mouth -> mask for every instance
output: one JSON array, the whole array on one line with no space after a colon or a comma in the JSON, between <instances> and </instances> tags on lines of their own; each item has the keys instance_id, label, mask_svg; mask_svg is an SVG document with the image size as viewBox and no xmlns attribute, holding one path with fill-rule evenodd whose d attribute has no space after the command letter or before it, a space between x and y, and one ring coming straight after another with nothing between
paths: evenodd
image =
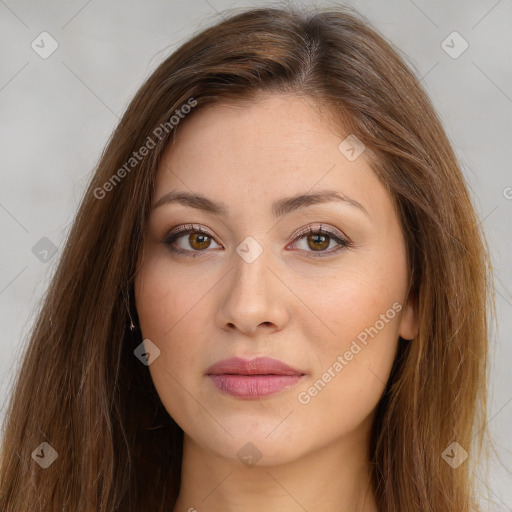
<instances>
[{"instance_id":1,"label":"mouth","mask_svg":"<svg viewBox=\"0 0 512 512\"><path fill-rule=\"evenodd\" d=\"M217 362L207 370L206 374L220 392L239 398L248 399L256 399L275 394L289 389L302 380L306 373L275 359L264 357L248 360L235 357Z\"/></svg>"}]
</instances>

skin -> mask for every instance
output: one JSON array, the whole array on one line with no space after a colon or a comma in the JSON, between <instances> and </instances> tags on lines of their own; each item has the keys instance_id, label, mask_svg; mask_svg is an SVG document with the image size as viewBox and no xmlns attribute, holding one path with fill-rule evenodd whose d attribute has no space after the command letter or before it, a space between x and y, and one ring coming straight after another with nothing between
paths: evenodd
<instances>
[{"instance_id":1,"label":"skin","mask_svg":"<svg viewBox=\"0 0 512 512\"><path fill-rule=\"evenodd\" d=\"M153 204L170 191L195 192L226 204L229 213L223 217L174 202L151 211L135 284L135 297L142 335L157 345L161 353L148 367L163 405L185 432L181 488L174 512L213 511L377 511L370 479L368 447L377 404L383 394L397 350L398 338L414 339L418 326L417 301L408 292L405 242L390 196L369 167L366 151L352 163L337 149L343 137L326 120L326 112L311 101L292 95L262 94L251 104L209 106L182 121L173 146L166 148L157 176ZM276 358L307 374L300 383L279 393L256 400L240 399L221 393L204 373L216 361L235 356L250 358L263 355ZM337 362L364 329L374 325L396 302L403 307L360 351L306 404L297 400ZM359 202L368 213L345 202L332 201L305 207L275 219L270 206L276 200L323 189L337 190ZM172 253L165 240L172 228L189 223L199 224L211 234L204 239L181 233L172 246L198 255L194 258ZM294 236L300 228L321 225L349 238L353 245L345 249L329 236L325 241L309 235ZM235 250L248 235L264 247L261 255L249 264ZM245 466L236 453L250 441L262 454L255 466Z\"/></svg>"}]
</instances>

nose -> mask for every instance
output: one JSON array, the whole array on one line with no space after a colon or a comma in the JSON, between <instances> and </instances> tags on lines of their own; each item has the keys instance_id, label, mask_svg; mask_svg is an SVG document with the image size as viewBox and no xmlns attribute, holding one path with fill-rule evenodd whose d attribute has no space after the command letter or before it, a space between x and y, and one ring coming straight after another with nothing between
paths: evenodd
<instances>
[{"instance_id":1,"label":"nose","mask_svg":"<svg viewBox=\"0 0 512 512\"><path fill-rule=\"evenodd\" d=\"M262 330L268 334L274 331L282 330L288 321L290 292L283 283L278 271L271 268L270 256L264 251L254 261L248 262L236 252L233 256L233 267L226 278L225 283L220 292L217 316L220 328L237 330L249 336L253 336Z\"/></svg>"}]
</instances>

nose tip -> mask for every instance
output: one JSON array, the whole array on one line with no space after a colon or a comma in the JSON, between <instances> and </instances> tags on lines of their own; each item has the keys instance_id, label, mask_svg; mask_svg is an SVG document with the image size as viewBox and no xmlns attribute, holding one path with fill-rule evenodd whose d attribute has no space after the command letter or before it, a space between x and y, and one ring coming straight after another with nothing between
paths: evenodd
<instances>
[{"instance_id":1,"label":"nose tip","mask_svg":"<svg viewBox=\"0 0 512 512\"><path fill-rule=\"evenodd\" d=\"M249 322L245 322L242 320L235 325L232 321L227 324L230 329L236 329L241 331L250 336L254 335L257 330L260 326L269 327L273 327L278 328L272 322L268 321L261 322L257 325L252 324Z\"/></svg>"}]
</instances>

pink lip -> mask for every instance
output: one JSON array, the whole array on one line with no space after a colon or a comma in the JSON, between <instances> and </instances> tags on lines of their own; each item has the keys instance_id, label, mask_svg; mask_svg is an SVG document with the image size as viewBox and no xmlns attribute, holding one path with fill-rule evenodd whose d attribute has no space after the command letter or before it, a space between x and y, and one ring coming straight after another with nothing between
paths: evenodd
<instances>
[{"instance_id":1,"label":"pink lip","mask_svg":"<svg viewBox=\"0 0 512 512\"><path fill-rule=\"evenodd\" d=\"M251 360L247 360L236 357L220 361L208 368L206 374L220 391L240 398L255 399L274 394L290 388L302 379L305 373L275 359L264 357L259 357Z\"/></svg>"}]
</instances>

